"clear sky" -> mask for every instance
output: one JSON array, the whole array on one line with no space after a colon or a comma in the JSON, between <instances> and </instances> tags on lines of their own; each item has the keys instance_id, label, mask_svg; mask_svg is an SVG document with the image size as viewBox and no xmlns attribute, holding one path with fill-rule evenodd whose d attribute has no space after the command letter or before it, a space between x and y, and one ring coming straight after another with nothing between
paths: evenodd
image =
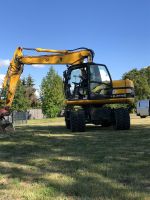
<instances>
[{"instance_id":1,"label":"clear sky","mask_svg":"<svg viewBox=\"0 0 150 200\"><path fill-rule=\"evenodd\" d=\"M11 59L14 51L17 46L37 48L36 47L55 49L72 49L80 47L87 47L93 49L95 52L95 62L106 64L109 68L113 79L120 79L123 73L124 73L135 67L140 68L150 65L150 0L59 0L0 0L0 73L3 74L6 72L7 68L8 59ZM40 85L41 80L47 73L49 66L47 66L40 68L28 66L25 66L24 72L24 76L31 75L35 79L36 86ZM66 66L56 66L57 72L61 75Z\"/></svg>"}]
</instances>

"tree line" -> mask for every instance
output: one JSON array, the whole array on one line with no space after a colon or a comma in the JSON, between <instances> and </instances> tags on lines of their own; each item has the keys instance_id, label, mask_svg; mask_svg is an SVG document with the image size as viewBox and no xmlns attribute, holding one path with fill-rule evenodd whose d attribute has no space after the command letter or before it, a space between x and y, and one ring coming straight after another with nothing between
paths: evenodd
<instances>
[{"instance_id":1,"label":"tree line","mask_svg":"<svg viewBox=\"0 0 150 200\"><path fill-rule=\"evenodd\" d=\"M56 117L61 111L64 106L64 100L63 83L62 79L56 72L52 66L48 71L47 76L43 78L40 88L40 93L38 98L35 93L36 93L35 84L33 79L30 74L28 77L21 80L20 81L17 88L14 100L12 107L13 110L22 111L26 111L27 109L36 108L41 108L43 112L44 115L48 117ZM135 104L137 100L150 98L150 66L147 67L139 70L135 68L124 74L123 74L122 78L125 79L127 78L133 81L135 89Z\"/></svg>"},{"instance_id":2,"label":"tree line","mask_svg":"<svg viewBox=\"0 0 150 200\"><path fill-rule=\"evenodd\" d=\"M124 79L127 78L133 81L135 89L135 102L139 101L137 100L146 99L150 99L150 66L143 68L139 70L135 68L124 74L122 78Z\"/></svg>"},{"instance_id":3,"label":"tree line","mask_svg":"<svg viewBox=\"0 0 150 200\"><path fill-rule=\"evenodd\" d=\"M62 78L57 74L53 67L52 66L46 76L43 79L40 87L40 91L38 97L36 94L36 90L34 81L30 74L28 77L23 79L19 81L17 89L15 95L12 107L12 110L21 111L27 111L28 109L37 108L41 108L43 112L44 115L48 117L54 117L58 116L61 111L62 110L64 101L63 84Z\"/></svg>"}]
</instances>

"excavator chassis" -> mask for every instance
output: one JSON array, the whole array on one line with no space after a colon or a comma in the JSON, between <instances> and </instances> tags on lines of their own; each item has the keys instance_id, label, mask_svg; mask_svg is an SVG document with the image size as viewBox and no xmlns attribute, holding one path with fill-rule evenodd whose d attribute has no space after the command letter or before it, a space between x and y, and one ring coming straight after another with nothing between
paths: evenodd
<instances>
[{"instance_id":1,"label":"excavator chassis","mask_svg":"<svg viewBox=\"0 0 150 200\"><path fill-rule=\"evenodd\" d=\"M104 107L96 107L93 105L89 107L70 107L66 106L65 113L65 118L66 128L70 129L73 132L84 132L87 124L102 125L100 126L105 127L114 126L112 127L116 130L126 130L130 129L130 119L129 110L125 108L118 108L116 109Z\"/></svg>"}]
</instances>

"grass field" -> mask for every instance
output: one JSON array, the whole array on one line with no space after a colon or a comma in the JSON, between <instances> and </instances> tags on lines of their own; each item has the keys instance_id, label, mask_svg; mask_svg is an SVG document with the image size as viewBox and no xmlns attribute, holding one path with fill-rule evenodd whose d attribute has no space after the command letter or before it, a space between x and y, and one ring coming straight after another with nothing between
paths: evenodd
<instances>
[{"instance_id":1,"label":"grass field","mask_svg":"<svg viewBox=\"0 0 150 200\"><path fill-rule=\"evenodd\" d=\"M86 132L82 133L72 133L65 128L63 119L54 119L34 120L29 122L27 126L22 126L17 128L15 133L0 134L0 200L46 200L53 199L76 200L81 199L118 200L150 200L150 118L141 119L132 115L132 126L130 131L115 131L111 128L105 128L92 126L88 126Z\"/></svg>"}]
</instances>

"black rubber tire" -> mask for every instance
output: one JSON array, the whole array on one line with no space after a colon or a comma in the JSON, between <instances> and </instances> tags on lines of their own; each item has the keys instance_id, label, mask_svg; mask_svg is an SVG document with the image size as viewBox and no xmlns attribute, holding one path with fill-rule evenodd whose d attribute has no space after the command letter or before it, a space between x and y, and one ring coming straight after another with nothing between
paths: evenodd
<instances>
[{"instance_id":1,"label":"black rubber tire","mask_svg":"<svg viewBox=\"0 0 150 200\"><path fill-rule=\"evenodd\" d=\"M146 118L146 116L140 116L140 118Z\"/></svg>"},{"instance_id":2,"label":"black rubber tire","mask_svg":"<svg viewBox=\"0 0 150 200\"><path fill-rule=\"evenodd\" d=\"M70 116L70 127L72 132L84 132L85 130L85 116L84 111L80 110L76 111L71 111Z\"/></svg>"},{"instance_id":3,"label":"black rubber tire","mask_svg":"<svg viewBox=\"0 0 150 200\"><path fill-rule=\"evenodd\" d=\"M70 111L66 111L65 114L65 124L67 129L70 129Z\"/></svg>"},{"instance_id":4,"label":"black rubber tire","mask_svg":"<svg viewBox=\"0 0 150 200\"><path fill-rule=\"evenodd\" d=\"M101 123L101 126L104 127L108 127L112 125L112 123L110 122L105 121Z\"/></svg>"},{"instance_id":5,"label":"black rubber tire","mask_svg":"<svg viewBox=\"0 0 150 200\"><path fill-rule=\"evenodd\" d=\"M130 128L130 117L129 112L128 110L123 108L118 108L120 109L115 109L114 112L114 121L113 126L115 130L129 130Z\"/></svg>"},{"instance_id":6,"label":"black rubber tire","mask_svg":"<svg viewBox=\"0 0 150 200\"><path fill-rule=\"evenodd\" d=\"M66 119L65 120L66 128L69 129L70 129L70 120Z\"/></svg>"},{"instance_id":7,"label":"black rubber tire","mask_svg":"<svg viewBox=\"0 0 150 200\"><path fill-rule=\"evenodd\" d=\"M78 117L78 112L76 111L71 111L70 116L70 128L72 132L74 132L78 131L78 120L79 122Z\"/></svg>"},{"instance_id":8,"label":"black rubber tire","mask_svg":"<svg viewBox=\"0 0 150 200\"><path fill-rule=\"evenodd\" d=\"M85 130L85 114L83 110L79 110L78 113L78 120L79 118L78 125L78 131L80 132L84 132Z\"/></svg>"}]
</instances>

